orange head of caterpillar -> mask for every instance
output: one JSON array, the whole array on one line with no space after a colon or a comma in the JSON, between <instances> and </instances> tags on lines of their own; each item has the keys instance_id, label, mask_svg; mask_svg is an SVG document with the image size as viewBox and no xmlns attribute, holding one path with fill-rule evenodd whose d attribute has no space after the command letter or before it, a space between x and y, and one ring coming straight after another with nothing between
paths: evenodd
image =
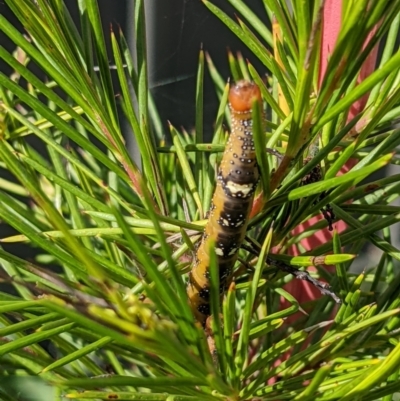
<instances>
[{"instance_id":1,"label":"orange head of caterpillar","mask_svg":"<svg viewBox=\"0 0 400 401\"><path fill-rule=\"evenodd\" d=\"M238 113L242 113L251 112L253 101L259 101L261 104L261 93L259 87L254 83L249 81L241 80L231 87L229 94L229 101L232 111Z\"/></svg>"}]
</instances>

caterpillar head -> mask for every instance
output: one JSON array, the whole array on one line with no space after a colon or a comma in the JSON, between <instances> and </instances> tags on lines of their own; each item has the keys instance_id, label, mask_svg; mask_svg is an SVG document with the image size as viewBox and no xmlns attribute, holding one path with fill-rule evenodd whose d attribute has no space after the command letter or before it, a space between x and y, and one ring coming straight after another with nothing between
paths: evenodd
<instances>
[{"instance_id":1,"label":"caterpillar head","mask_svg":"<svg viewBox=\"0 0 400 401\"><path fill-rule=\"evenodd\" d=\"M243 113L251 111L253 102L257 101L261 102L261 93L259 87L255 83L245 80L241 80L231 87L229 94L229 101L231 108L234 112Z\"/></svg>"}]
</instances>

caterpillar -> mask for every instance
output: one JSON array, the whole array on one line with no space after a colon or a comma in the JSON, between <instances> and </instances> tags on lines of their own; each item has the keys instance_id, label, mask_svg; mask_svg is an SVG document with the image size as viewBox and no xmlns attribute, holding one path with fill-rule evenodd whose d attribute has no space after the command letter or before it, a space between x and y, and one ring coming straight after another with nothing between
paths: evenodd
<instances>
[{"instance_id":1,"label":"caterpillar","mask_svg":"<svg viewBox=\"0 0 400 401\"><path fill-rule=\"evenodd\" d=\"M189 274L187 286L187 293L190 305L196 320L204 326L207 318L211 315L209 299L210 295L209 257L210 241L214 242L219 272L220 294L222 295L232 280L233 268L238 256L238 252L245 236L256 187L259 180L259 173L253 139L252 124L252 105L254 101L258 101L261 108L261 93L257 85L248 81L240 81L232 86L229 93L229 103L231 118L231 132L222 157L217 176L217 185L213 196L208 219L199 248Z\"/></svg>"}]
</instances>

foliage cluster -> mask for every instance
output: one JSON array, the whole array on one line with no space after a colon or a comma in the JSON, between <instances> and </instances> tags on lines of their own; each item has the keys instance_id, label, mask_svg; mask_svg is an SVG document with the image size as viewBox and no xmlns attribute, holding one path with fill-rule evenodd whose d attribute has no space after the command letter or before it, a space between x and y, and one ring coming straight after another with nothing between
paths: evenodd
<instances>
[{"instance_id":1,"label":"foliage cluster","mask_svg":"<svg viewBox=\"0 0 400 401\"><path fill-rule=\"evenodd\" d=\"M0 56L13 70L11 77L0 72L0 166L5 175L0 180L0 219L19 234L0 240L4 243L27 243L40 251L34 263L0 248L1 279L15 288L14 295L0 292L0 375L9 378L39 375L68 398L138 400L389 400L400 390L399 299L400 273L396 262L400 256L388 229L400 219L399 207L391 205L400 195L399 174L363 184L362 180L388 164L396 165L400 131L393 122L400 112L400 55L397 42L400 19L400 2L343 0L343 25L320 83L321 1L263 0L274 31L264 25L243 0L229 0L241 18L236 20L205 0L204 5L232 30L264 65L265 71L259 71L239 57L229 56L232 79L251 79L260 86L266 107L266 120L254 110L255 137L262 181L248 235L261 250L259 257L240 251L247 268L238 267L237 279L219 306L216 266L211 266L214 330L218 364L211 357L203 331L195 323L186 298L185 280L213 193L216 167L226 139L229 120L227 97L229 86L214 67L210 56L200 52L195 103L196 117L194 135L169 127L173 145L165 145L163 129L148 87L146 55L144 0L135 1L135 63L122 33L111 32L112 56L107 53L96 0L79 0L80 32L76 27L62 0L5 0L27 31L25 36L0 15L0 28L18 47L13 55L0 46ZM339 308L329 296L301 304L281 287L293 277L275 269L280 262L300 266L317 265L313 276L327 280L343 301ZM296 234L293 230L328 205L348 227L308 253L299 243L328 225L323 219ZM203 79L207 65L220 101L212 144L203 143ZM366 242L383 252L378 264L359 275L351 274L351 264ZM140 166L129 155L122 134L120 109L133 132L141 157ZM358 84L359 72L372 50L380 43L382 52L374 72ZM351 105L368 94L366 106L354 117L350 117ZM319 166L324 173L320 181L304 184L305 178ZM282 161L264 151L265 147L277 149L283 154ZM0 399L14 400L1 381ZM118 88L113 87L110 57L116 69ZM293 258L287 251L295 245L301 254ZM49 339L55 351L50 354L43 344ZM336 175L348 163L353 167L341 176ZM323 264L335 264L335 272L328 271ZM300 318L289 320L300 311Z\"/></svg>"}]
</instances>

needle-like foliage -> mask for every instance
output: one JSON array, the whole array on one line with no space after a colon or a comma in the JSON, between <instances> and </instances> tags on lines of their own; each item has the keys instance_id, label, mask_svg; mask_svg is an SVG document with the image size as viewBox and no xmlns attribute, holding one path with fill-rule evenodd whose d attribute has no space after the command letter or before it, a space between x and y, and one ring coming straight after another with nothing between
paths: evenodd
<instances>
[{"instance_id":1,"label":"needle-like foliage","mask_svg":"<svg viewBox=\"0 0 400 401\"><path fill-rule=\"evenodd\" d=\"M24 378L38 376L69 399L170 400L391 400L400 389L400 296L399 253L389 228L400 221L400 208L394 205L400 194L399 174L371 179L371 175L386 166L399 164L397 153L400 135L396 119L400 111L400 53L398 49L400 3L375 0L342 1L342 26L322 75L321 50L323 23L323 1L263 0L270 25L266 26L243 0L229 0L237 15L227 15L211 1L203 0L204 5L245 43L253 55L247 62L239 55L227 55L233 79L251 79L260 86L264 102L264 116L254 107L254 138L261 178L249 226L248 238L235 269L235 278L220 302L217 257L210 249L211 309L214 315L207 338L202 327L195 321L187 299L185 284L207 216L215 183L215 172L226 140L230 117L227 103L229 88L212 62L212 54L200 53L196 87L194 132L186 132L170 125L169 133L164 131L148 86L147 73L144 0L135 1L135 62L122 32L103 32L96 0L79 0L80 30L76 26L62 0L5 0L27 32L23 35L1 15L0 30L16 44L12 54L0 46L0 57L12 68L12 75L0 74L0 220L16 233L1 239L0 278L13 292L0 291L0 376L9 380L0 382L0 399L14 399L10 394L23 388ZM342 302L339 306L332 297L319 294L302 303L284 287L294 276L328 282ZM221 104L215 112L215 131L212 143L203 143L203 84L207 66ZM357 272L351 266L367 243L381 253L379 262ZM142 158L134 161L127 148L121 119L128 123ZM33 261L6 249L10 243L34 248L38 254ZM366 79L360 79L360 72L378 45L381 55ZM309 251L303 242L332 227L332 233ZM111 35L112 54L107 53L104 35ZM315 265L310 277L297 270ZM354 115L352 108L360 99L367 99ZM262 61L263 69L253 67L255 59ZM45 400L44 387L36 387Z\"/></svg>"}]
</instances>

